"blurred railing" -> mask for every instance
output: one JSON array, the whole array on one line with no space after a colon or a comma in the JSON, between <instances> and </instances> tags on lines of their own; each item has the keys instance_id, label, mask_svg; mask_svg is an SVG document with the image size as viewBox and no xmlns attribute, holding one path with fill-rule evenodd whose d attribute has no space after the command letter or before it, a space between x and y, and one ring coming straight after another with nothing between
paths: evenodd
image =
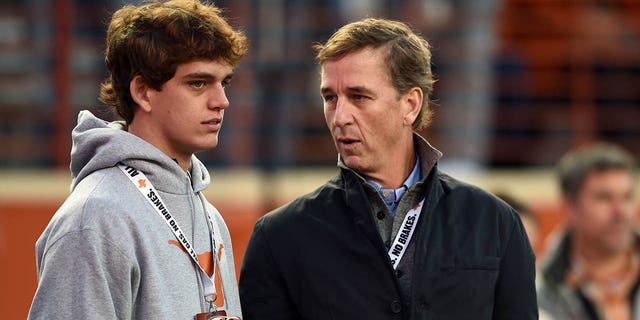
<instances>
[{"instance_id":1,"label":"blurred railing","mask_svg":"<svg viewBox=\"0 0 640 320\"><path fill-rule=\"evenodd\" d=\"M229 0L215 2L226 9L226 14L234 24L245 30L251 40L250 52L237 69L229 94L232 106L227 112L220 147L200 155L207 165L220 167L253 166L268 170L301 166L333 166L336 158L323 118L318 90L318 71L310 45L325 40L337 28L346 22L364 16L380 16L407 21L430 41L433 47L434 70L437 75L435 117L433 125L422 133L445 154L444 160L482 166L498 167L549 166L570 147L599 139L619 143L640 156L640 91L636 87L640 80L640 2L631 0L588 1L584 0L421 0L304 1L300 0ZM99 85L107 75L102 64L106 23L121 1L11 0L0 5L0 166L12 168L67 168L70 132L79 109L89 109L106 118L112 117L97 99Z\"/></svg>"}]
</instances>

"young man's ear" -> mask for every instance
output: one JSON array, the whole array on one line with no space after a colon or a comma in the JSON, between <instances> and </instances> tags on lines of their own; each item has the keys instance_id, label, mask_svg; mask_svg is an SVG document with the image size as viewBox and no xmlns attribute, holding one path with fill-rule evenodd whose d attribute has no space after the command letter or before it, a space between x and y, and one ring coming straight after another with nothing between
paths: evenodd
<instances>
[{"instance_id":1,"label":"young man's ear","mask_svg":"<svg viewBox=\"0 0 640 320\"><path fill-rule=\"evenodd\" d=\"M136 75L130 82L130 93L134 101L139 107L142 111L149 112L151 111L150 94L149 90L154 90L149 87L140 75Z\"/></svg>"},{"instance_id":2,"label":"young man's ear","mask_svg":"<svg viewBox=\"0 0 640 320\"><path fill-rule=\"evenodd\" d=\"M422 91L419 87L414 87L402 96L402 103L406 106L403 110L404 114L403 119L403 124L406 125L413 126L413 125L419 114L422 107L423 95Z\"/></svg>"}]
</instances>

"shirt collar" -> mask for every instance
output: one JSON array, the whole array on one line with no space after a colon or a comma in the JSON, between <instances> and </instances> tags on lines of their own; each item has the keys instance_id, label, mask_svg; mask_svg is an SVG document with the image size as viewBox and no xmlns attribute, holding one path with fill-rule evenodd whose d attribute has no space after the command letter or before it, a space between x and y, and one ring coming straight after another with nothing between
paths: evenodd
<instances>
[{"instance_id":1,"label":"shirt collar","mask_svg":"<svg viewBox=\"0 0 640 320\"><path fill-rule=\"evenodd\" d=\"M378 192L383 199L387 204L399 202L404 194L411 186L420 181L421 174L420 163L420 159L416 153L416 161L413 169L401 187L396 189L384 189L380 184L375 181L371 180L367 180L367 183L374 187Z\"/></svg>"}]
</instances>

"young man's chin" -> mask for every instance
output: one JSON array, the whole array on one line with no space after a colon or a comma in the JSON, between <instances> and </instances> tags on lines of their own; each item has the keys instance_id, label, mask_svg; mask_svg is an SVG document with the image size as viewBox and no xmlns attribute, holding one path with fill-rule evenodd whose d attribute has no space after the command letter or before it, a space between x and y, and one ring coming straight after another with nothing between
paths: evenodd
<instances>
[{"instance_id":1,"label":"young man's chin","mask_svg":"<svg viewBox=\"0 0 640 320\"><path fill-rule=\"evenodd\" d=\"M195 151L193 152L194 154L197 153L207 151L213 149L217 147L219 143L219 141L217 138L214 140L207 141L205 142L194 146Z\"/></svg>"},{"instance_id":2,"label":"young man's chin","mask_svg":"<svg viewBox=\"0 0 640 320\"><path fill-rule=\"evenodd\" d=\"M205 142L207 149L209 149L217 147L219 143L219 136L217 131L216 133L211 135L206 138L208 138Z\"/></svg>"}]
</instances>

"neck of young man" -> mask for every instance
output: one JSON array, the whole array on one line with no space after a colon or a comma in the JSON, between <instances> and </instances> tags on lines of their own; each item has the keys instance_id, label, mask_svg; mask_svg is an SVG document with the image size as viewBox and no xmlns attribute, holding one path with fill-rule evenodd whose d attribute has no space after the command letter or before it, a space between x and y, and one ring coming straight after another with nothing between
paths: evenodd
<instances>
[{"instance_id":1,"label":"neck of young man","mask_svg":"<svg viewBox=\"0 0 640 320\"><path fill-rule=\"evenodd\" d=\"M169 156L175 161L177 162L179 166L184 170L182 171L188 172L191 166L191 155L190 155L187 157L183 157L180 159L179 159L176 157L169 155L167 156Z\"/></svg>"},{"instance_id":2,"label":"neck of young man","mask_svg":"<svg viewBox=\"0 0 640 320\"><path fill-rule=\"evenodd\" d=\"M174 150L168 146L157 140L158 135L145 128L151 127L149 126L140 125L133 122L128 125L127 131L132 134L137 136L155 147L172 159L184 170L182 171L188 172L191 166L191 158L192 154L178 152Z\"/></svg>"}]
</instances>

